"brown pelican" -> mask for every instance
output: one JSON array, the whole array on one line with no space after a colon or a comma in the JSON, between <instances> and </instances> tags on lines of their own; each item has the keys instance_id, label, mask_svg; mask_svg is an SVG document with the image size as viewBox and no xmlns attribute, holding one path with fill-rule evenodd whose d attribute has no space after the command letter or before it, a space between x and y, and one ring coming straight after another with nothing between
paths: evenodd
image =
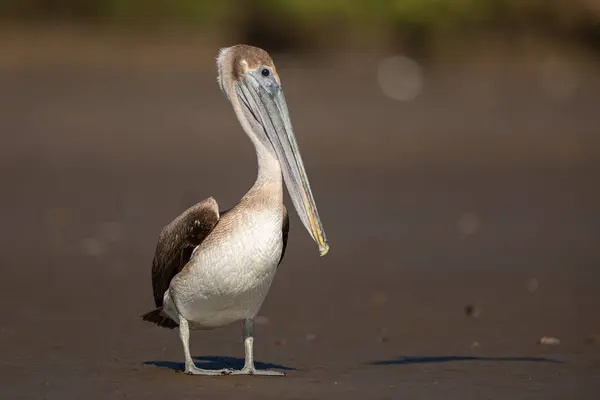
<instances>
[{"instance_id":1,"label":"brown pelican","mask_svg":"<svg viewBox=\"0 0 600 400\"><path fill-rule=\"evenodd\" d=\"M185 373L195 375L214 375L247 374L281 376L280 372L255 369L253 358L253 329L254 319L261 308L286 249L289 226L289 218L283 202L283 180L286 185L296 210L303 224L319 247L321 256L326 254L329 248L294 134L280 79L270 56L262 49L245 45L238 45L221 50L217 58L218 84L231 104L242 127L254 145L258 161L258 175L253 186L234 207L225 212L220 212L217 202L211 197L202 201L185 211L165 227L160 233L152 266L152 282L156 309L144 315L143 319L171 329L178 326L185 357ZM242 320L244 324L245 363L241 370L207 370L196 367L191 357L189 347L189 329L212 329Z\"/></svg>"}]
</instances>

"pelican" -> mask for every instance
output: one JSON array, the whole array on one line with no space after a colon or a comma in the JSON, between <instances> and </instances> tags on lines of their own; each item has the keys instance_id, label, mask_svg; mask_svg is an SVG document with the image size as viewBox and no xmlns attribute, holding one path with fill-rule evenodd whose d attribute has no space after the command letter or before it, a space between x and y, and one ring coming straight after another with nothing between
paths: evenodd
<instances>
[{"instance_id":1,"label":"pelican","mask_svg":"<svg viewBox=\"0 0 600 400\"><path fill-rule=\"evenodd\" d=\"M321 257L328 253L329 247L296 140L279 76L271 58L263 49L246 45L236 45L221 49L217 57L218 85L231 104L241 126L255 147L258 163L258 173L255 183L237 204L228 211L220 212L218 204L211 196L189 208L163 228L159 236L152 265L152 284L156 308L142 316L143 320L171 329L178 327L185 358L185 373L192 375L255 375L284 376L282 372L256 369L253 360L253 332L254 320L266 297L286 249L289 227L289 217L283 201L283 183L284 181L299 217L318 247ZM189 337L190 329L204 330L217 328L243 320L245 360L242 370L221 369L217 370L200 369L194 363L190 354Z\"/></svg>"}]
</instances>

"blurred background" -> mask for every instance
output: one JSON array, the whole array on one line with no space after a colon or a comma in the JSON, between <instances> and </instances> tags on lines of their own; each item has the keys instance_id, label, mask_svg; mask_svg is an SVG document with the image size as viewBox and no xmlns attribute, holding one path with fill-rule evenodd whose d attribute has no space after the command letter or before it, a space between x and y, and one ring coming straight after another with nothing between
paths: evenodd
<instances>
[{"instance_id":1,"label":"blurred background","mask_svg":"<svg viewBox=\"0 0 600 400\"><path fill-rule=\"evenodd\" d=\"M0 118L1 234L0 383L10 398L135 397L195 396L199 389L218 397L249 381L188 380L170 371L181 369L182 354L177 334L142 322L138 316L153 307L149 267L161 227L195 202L213 195L223 210L233 205L250 187L256 175L256 156L216 83L215 58L220 48L244 42L270 51L283 82L291 116L332 251L323 259L293 211L288 251L261 314L255 343L257 360L293 369L286 381L252 381L252 394L263 397L373 397L438 395L447 398L505 398L522 392L545 398L598 398L600 358L600 137L600 0L284 0L1 0L0 5ZM242 363L241 326L193 334L192 349L210 368L224 362Z\"/></svg>"}]
</instances>

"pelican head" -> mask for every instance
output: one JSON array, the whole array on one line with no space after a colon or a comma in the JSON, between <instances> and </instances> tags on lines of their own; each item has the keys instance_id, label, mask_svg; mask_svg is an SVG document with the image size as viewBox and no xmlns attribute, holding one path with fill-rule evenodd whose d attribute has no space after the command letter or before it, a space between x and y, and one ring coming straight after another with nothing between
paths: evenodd
<instances>
[{"instance_id":1,"label":"pelican head","mask_svg":"<svg viewBox=\"0 0 600 400\"><path fill-rule=\"evenodd\" d=\"M325 233L316 206L292 126L281 82L271 57L262 49L245 45L238 45L222 49L217 57L218 83L221 89L232 105L239 121L245 131L257 146L262 146L279 161L285 183L296 210L303 224L319 247L320 255L324 256L329 250Z\"/></svg>"}]
</instances>

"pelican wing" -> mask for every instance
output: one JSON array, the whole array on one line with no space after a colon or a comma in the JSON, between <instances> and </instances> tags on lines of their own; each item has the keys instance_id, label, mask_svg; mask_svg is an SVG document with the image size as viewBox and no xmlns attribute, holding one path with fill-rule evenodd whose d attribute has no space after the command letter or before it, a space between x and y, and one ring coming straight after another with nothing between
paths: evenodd
<instances>
[{"instance_id":1,"label":"pelican wing","mask_svg":"<svg viewBox=\"0 0 600 400\"><path fill-rule=\"evenodd\" d=\"M161 231L156 248L152 266L152 280L155 303L157 307L162 307L164 294L168 288L173 277L180 272L189 260L193 251L211 232L220 218L217 202L211 197L200 202L185 211L166 226Z\"/></svg>"},{"instance_id":2,"label":"pelican wing","mask_svg":"<svg viewBox=\"0 0 600 400\"><path fill-rule=\"evenodd\" d=\"M282 261L286 250L288 238L289 228L289 216L286 209L285 204L283 207L283 215L282 232L283 244L282 251L278 266Z\"/></svg>"}]
</instances>

